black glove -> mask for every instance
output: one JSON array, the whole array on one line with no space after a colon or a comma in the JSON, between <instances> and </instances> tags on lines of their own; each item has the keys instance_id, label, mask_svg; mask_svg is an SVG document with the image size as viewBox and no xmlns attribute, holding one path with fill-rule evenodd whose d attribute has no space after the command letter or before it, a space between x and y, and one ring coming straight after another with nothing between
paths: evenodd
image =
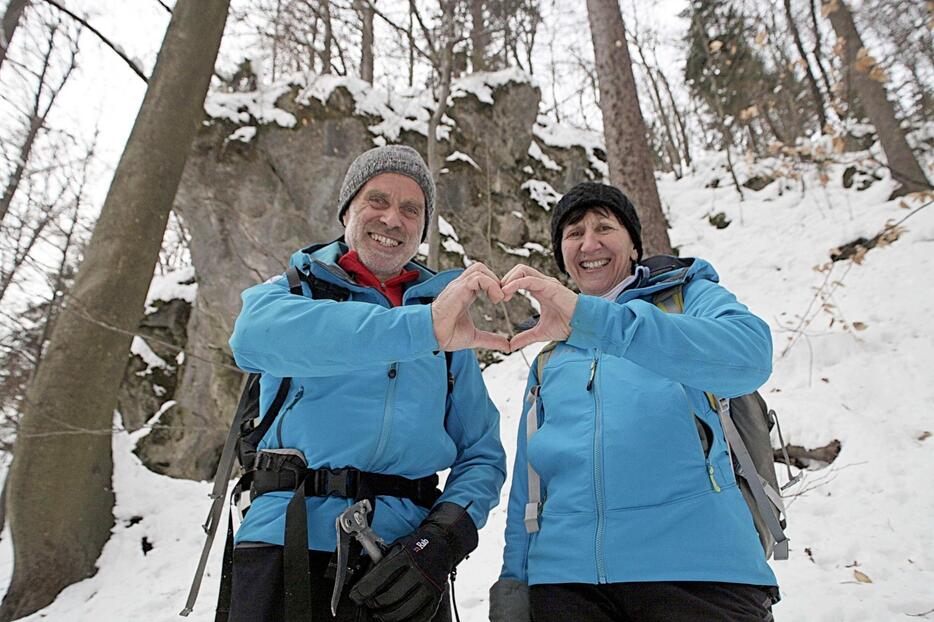
<instances>
[{"instance_id":1,"label":"black glove","mask_svg":"<svg viewBox=\"0 0 934 622\"><path fill-rule=\"evenodd\" d=\"M372 567L354 586L349 595L353 601L370 609L374 617L381 622L428 622L436 613L446 587L448 575L478 544L477 528L465 509L453 503L438 504L414 532L394 542L383 559Z\"/></svg>"}]
</instances>

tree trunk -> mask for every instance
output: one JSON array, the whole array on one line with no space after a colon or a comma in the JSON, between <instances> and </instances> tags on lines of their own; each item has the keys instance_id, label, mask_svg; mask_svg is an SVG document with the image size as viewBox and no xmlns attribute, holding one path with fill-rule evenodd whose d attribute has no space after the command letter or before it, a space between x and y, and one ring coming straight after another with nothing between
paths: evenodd
<instances>
[{"instance_id":1,"label":"tree trunk","mask_svg":"<svg viewBox=\"0 0 934 622\"><path fill-rule=\"evenodd\" d=\"M119 164L69 299L50 335L49 346L28 388L16 442L15 457L9 476L9 519L14 542L13 578L0 610L0 620L16 619L47 606L64 587L95 574L95 563L110 534L113 518L111 434L113 414L132 335L140 319L168 217L194 135L203 117L203 105L226 20L229 0L177 0L143 103Z\"/></svg>"},{"instance_id":2,"label":"tree trunk","mask_svg":"<svg viewBox=\"0 0 934 622\"><path fill-rule=\"evenodd\" d=\"M858 63L858 54L864 47L850 11L843 0L824 0L830 20L837 37L843 40L843 56L844 70L856 88L862 105L875 128L886 157L892 176L900 185L893 195L898 196L912 192L928 190L931 186L908 144L891 103L887 98L883 83L870 76L869 70Z\"/></svg>"},{"instance_id":3,"label":"tree trunk","mask_svg":"<svg viewBox=\"0 0 934 622\"><path fill-rule=\"evenodd\" d=\"M5 60L9 46L22 14L27 4L28 0L10 0L4 13L2 20L2 30L0 30L0 68Z\"/></svg>"},{"instance_id":4,"label":"tree trunk","mask_svg":"<svg viewBox=\"0 0 934 622\"><path fill-rule=\"evenodd\" d=\"M814 100L820 126L820 132L823 133L824 129L827 124L825 103L816 79L811 69L792 10L791 4L791 0L784 0L784 5L787 22L792 34L795 45L803 64L809 86Z\"/></svg>"},{"instance_id":5,"label":"tree trunk","mask_svg":"<svg viewBox=\"0 0 934 622\"><path fill-rule=\"evenodd\" d=\"M452 76L453 47L455 43L454 22L455 0L442 1L442 31L438 49L441 55L438 65L439 87L436 107L429 120L428 127L427 148L428 164L435 182L439 180L441 165L437 135L437 128L446 110ZM428 267L434 270L439 270L440 252L440 236L438 224L440 209L440 201L437 201L429 225L427 241L429 245Z\"/></svg>"},{"instance_id":6,"label":"tree trunk","mask_svg":"<svg viewBox=\"0 0 934 622\"><path fill-rule=\"evenodd\" d=\"M360 73L361 79L372 84L374 79L374 18L375 12L368 0L361 0L359 4L358 12L361 20L361 58Z\"/></svg>"},{"instance_id":7,"label":"tree trunk","mask_svg":"<svg viewBox=\"0 0 934 622\"><path fill-rule=\"evenodd\" d=\"M621 13L617 0L587 0L587 5L600 91L600 107L603 117L610 181L628 195L636 207L642 226L643 243L646 256L673 252L667 231L668 224L661 207L652 165L652 156L646 137L646 129L640 107Z\"/></svg>"},{"instance_id":8,"label":"tree trunk","mask_svg":"<svg viewBox=\"0 0 934 622\"><path fill-rule=\"evenodd\" d=\"M330 0L322 0L320 4L324 29L324 33L323 48L320 54L322 65L321 74L330 74L332 70L332 56L333 34L331 18L331 13Z\"/></svg>"},{"instance_id":9,"label":"tree trunk","mask_svg":"<svg viewBox=\"0 0 934 622\"><path fill-rule=\"evenodd\" d=\"M470 0L471 27L470 35L471 47L471 66L473 72L487 71L488 67L486 59L490 36L487 26L484 19L484 9L486 0Z\"/></svg>"}]
</instances>

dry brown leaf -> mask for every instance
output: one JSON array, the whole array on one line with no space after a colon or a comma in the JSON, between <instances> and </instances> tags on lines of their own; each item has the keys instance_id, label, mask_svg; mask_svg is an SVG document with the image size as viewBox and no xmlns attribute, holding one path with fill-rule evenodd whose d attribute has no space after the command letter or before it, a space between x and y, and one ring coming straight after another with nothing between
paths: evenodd
<instances>
[{"instance_id":1,"label":"dry brown leaf","mask_svg":"<svg viewBox=\"0 0 934 622\"><path fill-rule=\"evenodd\" d=\"M826 173L821 173L819 177L820 182L822 186L826 186L829 183L830 179L829 175Z\"/></svg>"},{"instance_id":2,"label":"dry brown leaf","mask_svg":"<svg viewBox=\"0 0 934 622\"><path fill-rule=\"evenodd\" d=\"M888 77L885 71L880 66L876 65L871 70L869 73L869 78L883 84L888 82Z\"/></svg>"},{"instance_id":3,"label":"dry brown leaf","mask_svg":"<svg viewBox=\"0 0 934 622\"><path fill-rule=\"evenodd\" d=\"M866 583L873 583L870 577L864 573L858 570L854 569L853 572L854 576L859 582Z\"/></svg>"},{"instance_id":4,"label":"dry brown leaf","mask_svg":"<svg viewBox=\"0 0 934 622\"><path fill-rule=\"evenodd\" d=\"M764 31L759 31L755 38L755 43L761 46L765 44L767 40L767 33Z\"/></svg>"},{"instance_id":5,"label":"dry brown leaf","mask_svg":"<svg viewBox=\"0 0 934 622\"><path fill-rule=\"evenodd\" d=\"M840 136L835 136L833 139L833 144L834 152L838 154L843 154L845 147L845 139Z\"/></svg>"},{"instance_id":6,"label":"dry brown leaf","mask_svg":"<svg viewBox=\"0 0 934 622\"><path fill-rule=\"evenodd\" d=\"M932 436L932 433L929 431L923 431L917 438L917 440L922 441L923 441Z\"/></svg>"},{"instance_id":7,"label":"dry brown leaf","mask_svg":"<svg viewBox=\"0 0 934 622\"><path fill-rule=\"evenodd\" d=\"M865 323L858 321L853 321L852 326L855 330L860 331L866 330L868 327Z\"/></svg>"},{"instance_id":8,"label":"dry brown leaf","mask_svg":"<svg viewBox=\"0 0 934 622\"><path fill-rule=\"evenodd\" d=\"M710 42L709 46L709 50L711 53L715 53L719 51L723 46L723 41L715 40Z\"/></svg>"}]
</instances>

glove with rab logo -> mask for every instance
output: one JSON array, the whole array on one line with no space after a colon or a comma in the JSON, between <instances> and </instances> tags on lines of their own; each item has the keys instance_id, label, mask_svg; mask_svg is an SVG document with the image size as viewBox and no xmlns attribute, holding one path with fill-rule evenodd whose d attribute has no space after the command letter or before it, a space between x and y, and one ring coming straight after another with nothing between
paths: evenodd
<instances>
[{"instance_id":1,"label":"glove with rab logo","mask_svg":"<svg viewBox=\"0 0 934 622\"><path fill-rule=\"evenodd\" d=\"M478 544L477 528L464 507L446 502L437 505L414 532L394 542L383 559L372 567L354 586L350 593L351 599L358 604L367 607L379 622L428 622L436 613L445 591L449 574Z\"/></svg>"}]
</instances>

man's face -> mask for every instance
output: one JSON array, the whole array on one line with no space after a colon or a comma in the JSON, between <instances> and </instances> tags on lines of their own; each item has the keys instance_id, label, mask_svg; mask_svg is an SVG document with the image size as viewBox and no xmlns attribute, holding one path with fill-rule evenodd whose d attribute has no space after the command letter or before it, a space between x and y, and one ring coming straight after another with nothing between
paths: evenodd
<instances>
[{"instance_id":1,"label":"man's face","mask_svg":"<svg viewBox=\"0 0 934 622\"><path fill-rule=\"evenodd\" d=\"M615 286L632 273L632 262L637 258L637 252L628 231L611 211L603 207L595 207L586 211L583 217L576 222L565 225L562 232L561 248L568 273L582 293L590 295L602 295Z\"/></svg>"},{"instance_id":2,"label":"man's face","mask_svg":"<svg viewBox=\"0 0 934 622\"><path fill-rule=\"evenodd\" d=\"M410 177L394 173L383 173L368 180L352 199L345 214L345 238L349 248L357 251L362 263L370 269L377 278L384 281L399 274L406 263L415 255L423 232L426 208L424 195L419 185Z\"/></svg>"}]
</instances>

